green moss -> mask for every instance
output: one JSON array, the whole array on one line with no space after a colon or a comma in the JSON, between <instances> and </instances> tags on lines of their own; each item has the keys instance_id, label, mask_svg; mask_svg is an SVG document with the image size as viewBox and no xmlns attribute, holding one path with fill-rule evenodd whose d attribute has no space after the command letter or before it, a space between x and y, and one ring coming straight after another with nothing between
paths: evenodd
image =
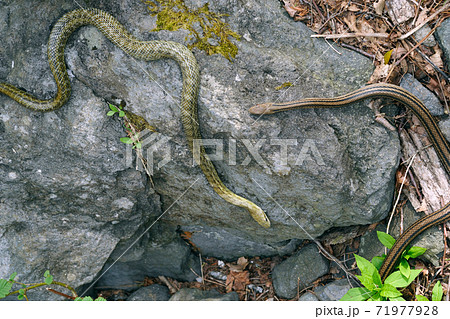
<instances>
[{"instance_id":1,"label":"green moss","mask_svg":"<svg viewBox=\"0 0 450 319\"><path fill-rule=\"evenodd\" d=\"M195 47L206 52L208 55L219 54L230 60L236 56L238 52L237 46L230 41L230 37L240 41L240 35L230 29L229 25L220 19L226 15L220 14L209 11L208 3L197 9L191 9L186 6L183 0L160 0L158 1L151 0L143 2L148 6L151 16L157 16L157 26L153 31L165 30L174 31L181 29L190 30L189 41L193 40L193 43L188 45L189 49Z\"/></svg>"},{"instance_id":2,"label":"green moss","mask_svg":"<svg viewBox=\"0 0 450 319\"><path fill-rule=\"evenodd\" d=\"M284 88L291 87L293 84L290 82L286 82L284 83L279 86L275 87L275 90L280 90Z\"/></svg>"}]
</instances>

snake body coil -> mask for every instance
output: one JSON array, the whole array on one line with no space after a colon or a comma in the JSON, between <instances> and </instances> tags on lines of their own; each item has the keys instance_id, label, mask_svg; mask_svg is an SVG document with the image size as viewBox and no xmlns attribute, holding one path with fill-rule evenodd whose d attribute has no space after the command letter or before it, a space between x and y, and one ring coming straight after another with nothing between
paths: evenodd
<instances>
[{"instance_id":1,"label":"snake body coil","mask_svg":"<svg viewBox=\"0 0 450 319\"><path fill-rule=\"evenodd\" d=\"M48 58L51 70L57 85L57 92L54 98L47 100L40 100L29 94L7 83L0 83L0 91L26 107L36 111L47 112L59 108L68 101L71 91L71 87L64 60L64 49L69 36L78 28L84 25L92 25L99 29L110 41L134 58L145 60L155 60L163 58L169 58L175 60L181 68L183 79L183 84L181 96L181 118L190 150L193 151L194 140L200 143L199 165L207 179L217 194L230 203L247 209L255 220L262 226L266 228L270 226L270 222L262 209L250 201L231 192L221 181L214 166L208 157L201 143L201 137L198 123L197 104L199 85L199 72L196 60L191 51L181 44L169 41L140 41L130 34L116 19L106 12L96 9L80 9L68 13L58 20L51 32L48 44Z\"/></svg>"},{"instance_id":2,"label":"snake body coil","mask_svg":"<svg viewBox=\"0 0 450 319\"><path fill-rule=\"evenodd\" d=\"M248 111L253 114L271 114L283 111L301 108L332 108L341 107L360 100L368 98L390 98L403 104L415 114L425 129L436 151L439 158L447 173L450 175L450 147L443 135L436 122L424 104L416 97L405 89L395 85L383 83L379 83L366 86L342 96L331 98L309 98L293 102L279 103L267 103L254 106ZM441 223L450 218L450 202L441 209L421 218L414 223L403 232L389 252L380 269L380 275L383 282L394 268L403 251L411 242L416 237L425 230L434 225Z\"/></svg>"}]
</instances>

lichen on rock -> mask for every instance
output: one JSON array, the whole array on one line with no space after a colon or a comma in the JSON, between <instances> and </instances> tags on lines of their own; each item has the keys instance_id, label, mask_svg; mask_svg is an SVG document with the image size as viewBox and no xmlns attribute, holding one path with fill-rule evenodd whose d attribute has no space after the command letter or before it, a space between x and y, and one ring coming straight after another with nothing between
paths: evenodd
<instances>
[{"instance_id":1,"label":"lichen on rock","mask_svg":"<svg viewBox=\"0 0 450 319\"><path fill-rule=\"evenodd\" d=\"M174 31L181 29L189 30L191 38L186 40L194 40L194 42L188 45L189 49L196 48L205 51L208 55L219 54L230 60L236 56L238 52L238 48L229 38L240 40L240 35L230 29L229 25L221 20L226 15L213 12L209 10L208 2L201 7L196 9L191 9L187 7L183 0L163 0L157 1L149 0L145 1L152 16L157 16L157 27L151 31L167 30ZM196 27L199 24L200 28Z\"/></svg>"}]
</instances>

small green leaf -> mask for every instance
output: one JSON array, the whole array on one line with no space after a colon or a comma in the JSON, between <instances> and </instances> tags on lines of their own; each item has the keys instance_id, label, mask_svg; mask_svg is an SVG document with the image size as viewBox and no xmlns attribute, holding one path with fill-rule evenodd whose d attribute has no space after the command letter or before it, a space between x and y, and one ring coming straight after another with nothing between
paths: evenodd
<instances>
[{"instance_id":1,"label":"small green leaf","mask_svg":"<svg viewBox=\"0 0 450 319\"><path fill-rule=\"evenodd\" d=\"M50 276L50 271L48 270L46 270L44 274L44 277L46 277Z\"/></svg>"},{"instance_id":2,"label":"small green leaf","mask_svg":"<svg viewBox=\"0 0 450 319\"><path fill-rule=\"evenodd\" d=\"M382 257L378 256L373 257L371 261L371 262L376 268L378 270L380 269L384 261L386 256L384 254Z\"/></svg>"},{"instance_id":3,"label":"small green leaf","mask_svg":"<svg viewBox=\"0 0 450 319\"><path fill-rule=\"evenodd\" d=\"M393 248L392 247L395 243L395 239L390 235L384 232L378 231L377 232L377 236L379 240L383 245L389 249Z\"/></svg>"},{"instance_id":4,"label":"small green leaf","mask_svg":"<svg viewBox=\"0 0 450 319\"><path fill-rule=\"evenodd\" d=\"M432 301L441 301L443 296L443 289L441 284L440 281L438 281L433 288L432 293Z\"/></svg>"},{"instance_id":5,"label":"small green leaf","mask_svg":"<svg viewBox=\"0 0 450 319\"><path fill-rule=\"evenodd\" d=\"M127 137L123 137L119 139L121 140L120 141L126 144L132 144L133 142L133 140L131 138Z\"/></svg>"},{"instance_id":6,"label":"small green leaf","mask_svg":"<svg viewBox=\"0 0 450 319\"><path fill-rule=\"evenodd\" d=\"M400 272L401 271L396 271L387 277L384 283L389 284L395 287L400 288L406 287L419 275L422 270L420 269L411 269L410 272L411 272L409 278L404 277Z\"/></svg>"},{"instance_id":7,"label":"small green leaf","mask_svg":"<svg viewBox=\"0 0 450 319\"><path fill-rule=\"evenodd\" d=\"M394 286L385 283L381 289L380 294L380 295L384 297L393 298L402 296L402 293L397 290Z\"/></svg>"},{"instance_id":8,"label":"small green leaf","mask_svg":"<svg viewBox=\"0 0 450 319\"><path fill-rule=\"evenodd\" d=\"M412 247L406 251L405 256L404 256L406 259L411 258L416 258L419 256L423 255L427 249L425 248L414 246ZM408 258L406 257L407 255L408 257Z\"/></svg>"},{"instance_id":9,"label":"small green leaf","mask_svg":"<svg viewBox=\"0 0 450 319\"><path fill-rule=\"evenodd\" d=\"M356 275L356 276L360 281L362 285L371 291L375 290L377 287L374 283L372 278L367 276L362 276Z\"/></svg>"},{"instance_id":10,"label":"small green leaf","mask_svg":"<svg viewBox=\"0 0 450 319\"><path fill-rule=\"evenodd\" d=\"M406 259L401 259L399 266L399 269L401 273L405 278L409 278L410 274L410 270L411 270L409 265Z\"/></svg>"},{"instance_id":11,"label":"small green leaf","mask_svg":"<svg viewBox=\"0 0 450 319\"><path fill-rule=\"evenodd\" d=\"M120 112L119 110L119 117L124 117L125 116L125 112L121 110Z\"/></svg>"},{"instance_id":12,"label":"small green leaf","mask_svg":"<svg viewBox=\"0 0 450 319\"><path fill-rule=\"evenodd\" d=\"M425 296L419 295L414 296L416 297L417 301L429 301Z\"/></svg>"},{"instance_id":13,"label":"small green leaf","mask_svg":"<svg viewBox=\"0 0 450 319\"><path fill-rule=\"evenodd\" d=\"M114 105L110 104L109 103L109 107L112 111L117 112L119 111Z\"/></svg>"},{"instance_id":14,"label":"small green leaf","mask_svg":"<svg viewBox=\"0 0 450 319\"><path fill-rule=\"evenodd\" d=\"M107 116L112 116L117 112L112 111L108 111L107 114Z\"/></svg>"},{"instance_id":15,"label":"small green leaf","mask_svg":"<svg viewBox=\"0 0 450 319\"><path fill-rule=\"evenodd\" d=\"M9 281L14 281L15 277L17 276L17 272L15 272L11 274L9 278Z\"/></svg>"},{"instance_id":16,"label":"small green leaf","mask_svg":"<svg viewBox=\"0 0 450 319\"><path fill-rule=\"evenodd\" d=\"M380 292L378 292L376 293L367 300L372 301L383 301L387 299L383 297L380 294Z\"/></svg>"},{"instance_id":17,"label":"small green leaf","mask_svg":"<svg viewBox=\"0 0 450 319\"><path fill-rule=\"evenodd\" d=\"M24 289L20 289L19 292L20 295L25 295L25 290Z\"/></svg>"},{"instance_id":18,"label":"small green leaf","mask_svg":"<svg viewBox=\"0 0 450 319\"><path fill-rule=\"evenodd\" d=\"M365 288L361 287L356 287L358 288L353 288L349 289L345 295L339 300L341 301L364 301L371 297L375 293Z\"/></svg>"},{"instance_id":19,"label":"small green leaf","mask_svg":"<svg viewBox=\"0 0 450 319\"><path fill-rule=\"evenodd\" d=\"M22 300L24 297L24 295L19 294L17 297L18 300Z\"/></svg>"},{"instance_id":20,"label":"small green leaf","mask_svg":"<svg viewBox=\"0 0 450 319\"><path fill-rule=\"evenodd\" d=\"M48 275L47 277L46 275L44 282L48 285L52 284L53 280L53 276L52 275Z\"/></svg>"},{"instance_id":21,"label":"small green leaf","mask_svg":"<svg viewBox=\"0 0 450 319\"><path fill-rule=\"evenodd\" d=\"M381 279L377 269L376 268L371 262L364 258L356 254L354 254L357 264L357 265L361 272L361 278L360 279L364 286L369 289L373 291L373 284L374 284L379 287L382 285Z\"/></svg>"},{"instance_id":22,"label":"small green leaf","mask_svg":"<svg viewBox=\"0 0 450 319\"><path fill-rule=\"evenodd\" d=\"M7 293L8 295L12 287L13 283L5 280L6 279L0 279L0 298L2 298L6 297Z\"/></svg>"},{"instance_id":23,"label":"small green leaf","mask_svg":"<svg viewBox=\"0 0 450 319\"><path fill-rule=\"evenodd\" d=\"M400 297L390 297L389 300L392 301L406 301L403 297L399 296Z\"/></svg>"},{"instance_id":24,"label":"small green leaf","mask_svg":"<svg viewBox=\"0 0 450 319\"><path fill-rule=\"evenodd\" d=\"M139 142L135 143L136 144L132 147L134 148L141 149L142 147L142 146L141 142Z\"/></svg>"}]
</instances>

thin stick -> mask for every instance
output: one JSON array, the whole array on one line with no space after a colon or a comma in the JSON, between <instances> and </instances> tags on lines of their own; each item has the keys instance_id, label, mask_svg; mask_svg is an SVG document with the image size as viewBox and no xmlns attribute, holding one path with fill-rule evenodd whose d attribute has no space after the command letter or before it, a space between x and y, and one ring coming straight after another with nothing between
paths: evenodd
<instances>
[{"instance_id":1,"label":"thin stick","mask_svg":"<svg viewBox=\"0 0 450 319\"><path fill-rule=\"evenodd\" d=\"M340 43L339 45L345 48L352 50L361 54L373 60L375 59L375 55L369 53L351 45L344 43Z\"/></svg>"},{"instance_id":2,"label":"thin stick","mask_svg":"<svg viewBox=\"0 0 450 319\"><path fill-rule=\"evenodd\" d=\"M448 277L447 292L446 297L446 301L449 301L450 289L450 276Z\"/></svg>"},{"instance_id":3,"label":"thin stick","mask_svg":"<svg viewBox=\"0 0 450 319\"><path fill-rule=\"evenodd\" d=\"M418 153L417 151L412 157L410 160L410 162L407 167L403 180L401 184L397 198L392 210L387 226L386 234L387 232L389 235L389 230L391 222L393 218L394 213L401 196L403 187L405 183L408 172L413 162L415 157ZM385 252L387 255L387 248L385 248Z\"/></svg>"},{"instance_id":4,"label":"thin stick","mask_svg":"<svg viewBox=\"0 0 450 319\"><path fill-rule=\"evenodd\" d=\"M336 13L331 16L320 26L319 30L322 30L326 25L329 22L337 16L341 14L341 12L337 12L339 13ZM318 32L321 33L320 31Z\"/></svg>"},{"instance_id":5,"label":"thin stick","mask_svg":"<svg viewBox=\"0 0 450 319\"><path fill-rule=\"evenodd\" d=\"M331 44L327 41L325 39L325 41L330 47L331 48L337 53L337 54L342 55L342 53L338 51L338 50L334 48L332 44Z\"/></svg>"},{"instance_id":6,"label":"thin stick","mask_svg":"<svg viewBox=\"0 0 450 319\"><path fill-rule=\"evenodd\" d=\"M336 34L314 34L309 37L315 38L336 39L346 38L363 37L369 37L388 38L390 34L384 33L368 33L356 32L356 33Z\"/></svg>"},{"instance_id":7,"label":"thin stick","mask_svg":"<svg viewBox=\"0 0 450 319\"><path fill-rule=\"evenodd\" d=\"M450 80L449 76L448 76L438 67L429 59L427 55L425 55L417 46L416 50L422 57L423 58L439 73L448 81ZM442 86L441 87L442 89Z\"/></svg>"},{"instance_id":8,"label":"thin stick","mask_svg":"<svg viewBox=\"0 0 450 319\"><path fill-rule=\"evenodd\" d=\"M312 0L312 2L314 5L317 12L318 12L322 19L323 22L325 19L324 15L323 15L318 6L314 0Z\"/></svg>"},{"instance_id":9,"label":"thin stick","mask_svg":"<svg viewBox=\"0 0 450 319\"><path fill-rule=\"evenodd\" d=\"M449 107L445 93L441 80L439 76L437 76L437 78L440 88L441 89L444 102L444 112L445 114L449 114Z\"/></svg>"},{"instance_id":10,"label":"thin stick","mask_svg":"<svg viewBox=\"0 0 450 319\"><path fill-rule=\"evenodd\" d=\"M201 272L202 284L204 287L204 278L205 280L204 275L203 266L201 254L200 252L199 255L200 266Z\"/></svg>"},{"instance_id":11,"label":"thin stick","mask_svg":"<svg viewBox=\"0 0 450 319\"><path fill-rule=\"evenodd\" d=\"M168 287L170 292L172 293L170 294L173 294L177 292L177 289L169 282L165 276L158 276L158 280L159 279Z\"/></svg>"},{"instance_id":12,"label":"thin stick","mask_svg":"<svg viewBox=\"0 0 450 319\"><path fill-rule=\"evenodd\" d=\"M46 288L46 290L58 295L62 296L68 299L74 300L77 298L72 296L71 296L64 293L58 291L51 288Z\"/></svg>"},{"instance_id":13,"label":"thin stick","mask_svg":"<svg viewBox=\"0 0 450 319\"><path fill-rule=\"evenodd\" d=\"M445 262L446 256L446 252L448 248L447 245L447 235L446 226L444 223L443 227L444 239L444 247L442 261L441 270L443 277L444 275Z\"/></svg>"}]
</instances>

